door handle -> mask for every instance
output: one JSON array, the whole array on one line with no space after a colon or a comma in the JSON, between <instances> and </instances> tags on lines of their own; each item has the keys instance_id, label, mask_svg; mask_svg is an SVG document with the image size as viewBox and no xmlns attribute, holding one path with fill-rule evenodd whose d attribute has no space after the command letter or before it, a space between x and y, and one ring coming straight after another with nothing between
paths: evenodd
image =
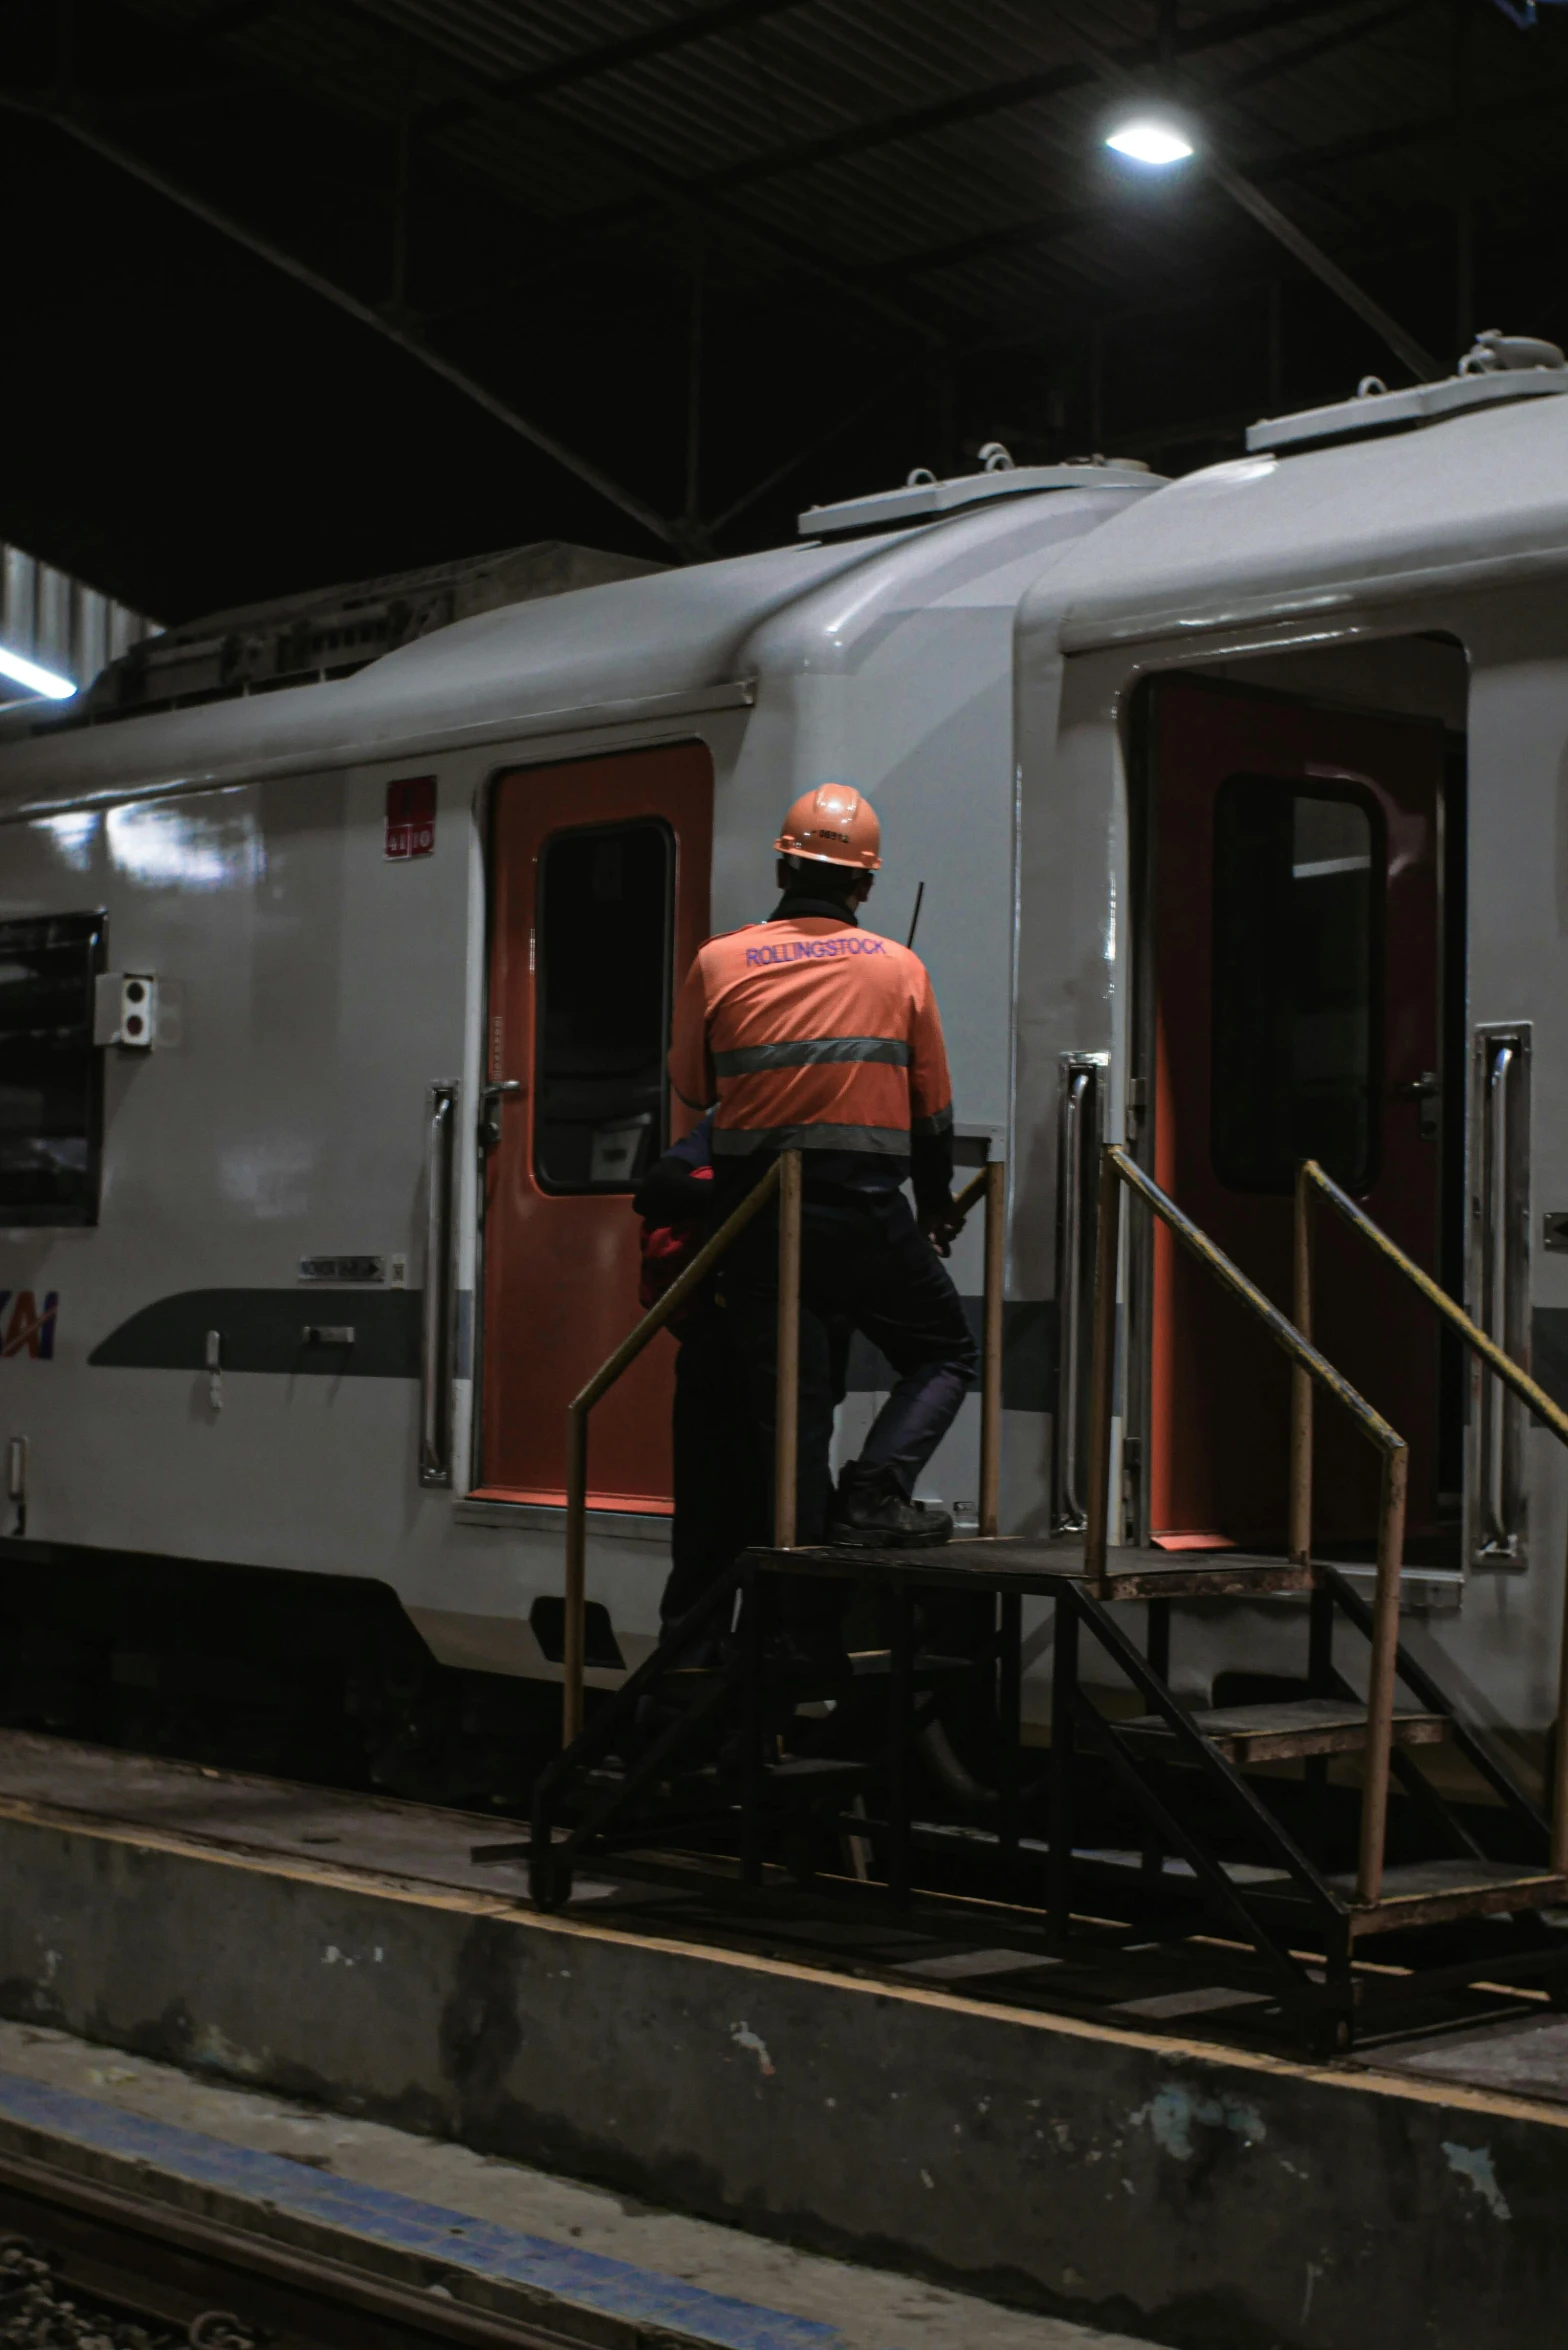
<instances>
[{"instance_id":1,"label":"door handle","mask_svg":"<svg viewBox=\"0 0 1568 2350\"><path fill-rule=\"evenodd\" d=\"M1390 1101L1415 1101L1419 1106L1419 1130L1422 1140L1438 1140L1439 1126L1438 1106L1442 1089L1438 1073L1429 1070L1421 1072L1417 1079L1392 1085L1389 1090Z\"/></svg>"},{"instance_id":2,"label":"door handle","mask_svg":"<svg viewBox=\"0 0 1568 2350\"><path fill-rule=\"evenodd\" d=\"M501 1140L501 1106L508 1097L520 1097L526 1090L521 1080L511 1079L487 1084L481 1089L479 1131L481 1146L486 1149L497 1147Z\"/></svg>"}]
</instances>

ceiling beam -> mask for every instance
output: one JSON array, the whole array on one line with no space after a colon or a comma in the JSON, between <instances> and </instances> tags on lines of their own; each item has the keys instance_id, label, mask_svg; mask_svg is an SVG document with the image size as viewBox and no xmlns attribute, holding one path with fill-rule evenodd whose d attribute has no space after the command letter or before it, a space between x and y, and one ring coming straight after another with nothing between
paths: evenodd
<instances>
[{"instance_id":1,"label":"ceiling beam","mask_svg":"<svg viewBox=\"0 0 1568 2350\"><path fill-rule=\"evenodd\" d=\"M709 531L717 534L844 432L876 410L908 390L910 377L907 369L877 385L816 432L709 520Z\"/></svg>"},{"instance_id":2,"label":"ceiling beam","mask_svg":"<svg viewBox=\"0 0 1568 2350\"><path fill-rule=\"evenodd\" d=\"M709 172L687 176L677 184L686 197L726 194L975 121L1018 109L1094 83L1102 77L1091 61L1081 57L1061 59L1032 73L960 93L918 107L786 145ZM1178 56L1196 55L1318 15L1341 12L1363 0L1273 0L1273 4L1232 11L1178 36ZM1146 43L1111 52L1114 65L1129 73L1148 67L1156 59L1155 45ZM579 225L598 227L628 215L630 207L618 206L585 217Z\"/></svg>"},{"instance_id":3,"label":"ceiling beam","mask_svg":"<svg viewBox=\"0 0 1568 2350\"><path fill-rule=\"evenodd\" d=\"M90 123L12 94L0 92L0 108L42 122L102 159L387 341L518 437L527 442L685 558L710 552L705 535L662 513L554 435L518 411L403 325L242 223L105 136Z\"/></svg>"},{"instance_id":4,"label":"ceiling beam","mask_svg":"<svg viewBox=\"0 0 1568 2350\"><path fill-rule=\"evenodd\" d=\"M719 4L693 10L619 39L565 55L556 61L484 84L469 95L433 105L416 117L421 127L444 127L488 107L519 105L541 99L661 55L750 26L766 18L805 4L805 0L719 0Z\"/></svg>"},{"instance_id":5,"label":"ceiling beam","mask_svg":"<svg viewBox=\"0 0 1568 2350\"><path fill-rule=\"evenodd\" d=\"M679 178L659 170L634 150L574 121L573 128L652 180L666 204L698 208L701 202L835 160L1027 105L1075 87L1089 86L1099 77L1081 57L868 124L861 123L712 172ZM1179 55L1202 54L1316 16L1341 13L1365 0L1265 0L1265 4L1235 9L1178 35ZM890 322L920 332L931 342L949 339L930 319L891 305L874 291L877 272L838 268L805 242L727 210L717 215L727 229L758 243L787 244L794 263L879 305ZM645 200L622 200L553 225L555 259L623 226L638 226L646 220ZM432 315L442 317L499 298L534 281L536 269L512 272ZM1116 54L1128 66L1146 64L1156 52L1148 43ZM722 13L712 8L701 13L705 23Z\"/></svg>"},{"instance_id":6,"label":"ceiling beam","mask_svg":"<svg viewBox=\"0 0 1568 2350\"><path fill-rule=\"evenodd\" d=\"M1112 200L1076 206L1060 206L943 244L909 251L866 266L866 277L891 279L958 267L969 261L1027 249L1120 217L1123 209ZM1252 162L1249 176L1261 187L1288 180L1306 180L1349 163L1380 160L1414 147L1452 142L1455 127L1452 115L1433 113L1382 126L1308 148L1289 150ZM1558 79L1471 112L1472 126L1505 128L1525 116L1558 113L1568 108L1568 81Z\"/></svg>"},{"instance_id":7,"label":"ceiling beam","mask_svg":"<svg viewBox=\"0 0 1568 2350\"><path fill-rule=\"evenodd\" d=\"M875 310L887 322L933 346L949 340L945 327L865 284L818 251L809 241L773 224L756 221L723 206L706 207L686 191L678 175L660 167L639 150L593 124L568 118L571 137L598 150L644 183L638 196L606 209L617 221L642 222L651 211L685 211L693 227L718 244L740 242L836 289L858 308ZM482 97L482 86L471 68L439 41L400 22L390 24L373 0L322 0L415 57L428 57L444 70L470 82L476 104ZM407 320L410 331L424 330L538 281L538 263L506 272L476 290ZM599 214L558 221L527 220L529 236L551 240L551 270L560 267L564 249L586 229L597 231Z\"/></svg>"},{"instance_id":8,"label":"ceiling beam","mask_svg":"<svg viewBox=\"0 0 1568 2350\"><path fill-rule=\"evenodd\" d=\"M1235 168L1212 141L1201 141L1189 169L1212 180L1235 204L1281 244L1366 324L1419 381L1437 380L1444 372L1439 362L1352 277L1270 200L1255 181ZM1139 85L1096 38L1059 13L1056 20L1067 38L1107 86L1132 93Z\"/></svg>"},{"instance_id":9,"label":"ceiling beam","mask_svg":"<svg viewBox=\"0 0 1568 2350\"><path fill-rule=\"evenodd\" d=\"M283 0L220 0L207 13L181 28L176 37L181 47L192 47L233 35L277 12Z\"/></svg>"}]
</instances>

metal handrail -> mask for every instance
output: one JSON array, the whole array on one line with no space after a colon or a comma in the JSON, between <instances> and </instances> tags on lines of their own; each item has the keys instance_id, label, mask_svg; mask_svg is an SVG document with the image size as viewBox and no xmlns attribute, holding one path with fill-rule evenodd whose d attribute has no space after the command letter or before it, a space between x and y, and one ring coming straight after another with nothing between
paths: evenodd
<instances>
[{"instance_id":1,"label":"metal handrail","mask_svg":"<svg viewBox=\"0 0 1568 2350\"><path fill-rule=\"evenodd\" d=\"M432 1083L427 1094L425 1277L421 1312L419 1482L423 1488L448 1487L452 1484L452 1389L455 1283L453 1252L456 1193L455 1140L458 1088L455 1082Z\"/></svg>"},{"instance_id":2,"label":"metal handrail","mask_svg":"<svg viewBox=\"0 0 1568 2350\"><path fill-rule=\"evenodd\" d=\"M1568 1448L1568 1416L1517 1363L1330 1178L1315 1159L1299 1165L1295 1199L1294 1266L1294 1309L1299 1327L1310 1332L1313 1300L1311 1205L1314 1191L1327 1198L1345 1222L1355 1230L1436 1309L1470 1349ZM1568 1874L1568 1570L1566 1566L1559 1654L1557 1735L1549 1793L1550 1865L1555 1873ZM1311 1396L1293 1391L1291 1475L1291 1546L1293 1556L1304 1557L1310 1545L1312 1462Z\"/></svg>"},{"instance_id":3,"label":"metal handrail","mask_svg":"<svg viewBox=\"0 0 1568 2350\"><path fill-rule=\"evenodd\" d=\"M791 1548L795 1544L798 1446L802 1153L783 1151L678 1277L570 1402L567 1411L562 1743L570 1747L583 1729L586 1610L586 1532L588 1477L589 1413L703 1282L733 1242L777 1192L780 1202L779 1280L774 1480L774 1548ZM999 1518L1002 1373L1002 1281L1005 1256L1005 1162L989 1161L954 1200L959 1224L983 1198L985 1209L985 1273L981 1389L980 1533L995 1537Z\"/></svg>"},{"instance_id":4,"label":"metal handrail","mask_svg":"<svg viewBox=\"0 0 1568 2350\"><path fill-rule=\"evenodd\" d=\"M1363 1905L1375 1904L1381 1895L1385 1848L1409 1445L1213 1242L1117 1144L1102 1151L1091 1386L1091 1434L1085 1576L1092 1581L1105 1578L1110 1508L1110 1430L1114 1397L1116 1291L1120 1246L1120 1200L1123 1185L1138 1195L1227 1291L1245 1307L1291 1360L1298 1378L1325 1388L1354 1419L1383 1456L1374 1616L1372 1676L1369 1692L1356 1898Z\"/></svg>"},{"instance_id":5,"label":"metal handrail","mask_svg":"<svg viewBox=\"0 0 1568 2350\"><path fill-rule=\"evenodd\" d=\"M800 1214L800 1152L781 1153L689 1264L570 1402L567 1411L562 1746L571 1746L583 1728L586 1607L586 1530L588 1475L588 1423L591 1410L699 1288L728 1248L776 1194L780 1196L780 1343L778 1349L779 1399L776 1412L775 1541L779 1540L781 1517L790 1521L781 1546L792 1544L795 1488L794 1455L798 1426L798 1302ZM788 1486L778 1477L787 1450ZM792 1263L793 1281L784 1278Z\"/></svg>"},{"instance_id":6,"label":"metal handrail","mask_svg":"<svg viewBox=\"0 0 1568 2350\"><path fill-rule=\"evenodd\" d=\"M954 1199L955 1218L961 1226L977 1204L983 1203L983 1295L980 1391L981 1397L980 1464L977 1517L980 1537L991 1540L999 1534L1005 1257L1006 1162L989 1159Z\"/></svg>"}]
</instances>

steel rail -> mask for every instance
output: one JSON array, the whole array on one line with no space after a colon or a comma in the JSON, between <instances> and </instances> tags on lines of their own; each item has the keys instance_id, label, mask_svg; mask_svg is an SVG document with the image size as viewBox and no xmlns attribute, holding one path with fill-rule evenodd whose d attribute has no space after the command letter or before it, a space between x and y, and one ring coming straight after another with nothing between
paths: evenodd
<instances>
[{"instance_id":1,"label":"steel rail","mask_svg":"<svg viewBox=\"0 0 1568 2350\"><path fill-rule=\"evenodd\" d=\"M1382 1892L1398 1651L1398 1617L1408 1473L1408 1443L1119 1145L1108 1144L1102 1150L1091 1384L1091 1445L1085 1556L1085 1579L1103 1583L1107 1570L1121 1190L1132 1190L1220 1284L1257 1320L1301 1374L1333 1395L1383 1456L1374 1611L1372 1672L1369 1686L1357 1879L1357 1903L1375 1906Z\"/></svg>"},{"instance_id":2,"label":"steel rail","mask_svg":"<svg viewBox=\"0 0 1568 2350\"><path fill-rule=\"evenodd\" d=\"M6 2150L0 2153L0 2217L8 2226L37 2229L36 2242L48 2249L48 2217L53 2210L107 2238L104 2248L112 2258L117 2239L154 2246L159 2259L187 2274L190 2259L209 2262L231 2273L225 2290L232 2295L234 2271L289 2294L298 2294L389 2327L387 2342L441 2341L489 2350L581 2350L588 2337L565 2309L561 2329L532 2318L508 2318L327 2255L283 2242L227 2221L62 2169L46 2161ZM608 2350L632 2350L647 2338L639 2327L601 2318L593 2338ZM95 2282L91 2290L112 2300L113 2289Z\"/></svg>"},{"instance_id":3,"label":"steel rail","mask_svg":"<svg viewBox=\"0 0 1568 2350\"><path fill-rule=\"evenodd\" d=\"M1299 1165L1295 1199L1294 1257L1297 1319L1311 1316L1313 1294L1312 1205L1314 1193L1324 1196L1344 1221L1414 1287L1506 1387L1568 1448L1568 1414L1338 1185L1314 1159ZM1568 1873L1568 1565L1565 1561L1564 1593L1559 1643L1557 1733L1547 1794L1547 1809L1550 1825L1550 1865L1556 1873ZM1292 1547L1310 1542L1311 1504L1312 1415L1310 1394L1293 1396L1292 1424L1291 1501Z\"/></svg>"}]
</instances>

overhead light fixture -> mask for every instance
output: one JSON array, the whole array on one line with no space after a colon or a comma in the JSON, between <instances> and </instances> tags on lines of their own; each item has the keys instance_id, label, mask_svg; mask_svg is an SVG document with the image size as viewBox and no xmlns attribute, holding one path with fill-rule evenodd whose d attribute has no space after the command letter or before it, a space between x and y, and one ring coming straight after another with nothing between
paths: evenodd
<instances>
[{"instance_id":1,"label":"overhead light fixture","mask_svg":"<svg viewBox=\"0 0 1568 2350\"><path fill-rule=\"evenodd\" d=\"M36 694L52 700L62 700L73 697L78 689L74 682L0 646L0 675Z\"/></svg>"},{"instance_id":2,"label":"overhead light fixture","mask_svg":"<svg viewBox=\"0 0 1568 2350\"><path fill-rule=\"evenodd\" d=\"M1195 151L1191 142L1169 122L1145 117L1129 119L1106 134L1105 145L1139 163L1153 167L1166 167L1191 157Z\"/></svg>"}]
</instances>

